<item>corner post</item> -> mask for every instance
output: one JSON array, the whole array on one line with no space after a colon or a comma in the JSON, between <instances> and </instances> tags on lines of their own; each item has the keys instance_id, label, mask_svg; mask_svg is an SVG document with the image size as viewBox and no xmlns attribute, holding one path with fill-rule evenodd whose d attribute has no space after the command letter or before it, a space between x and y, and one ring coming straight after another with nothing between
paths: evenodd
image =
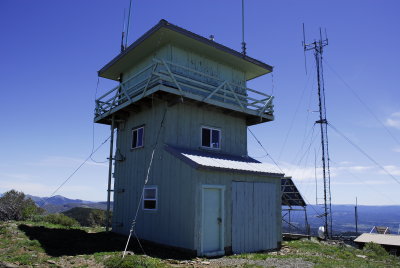
<instances>
[{"instance_id":1,"label":"corner post","mask_svg":"<svg viewBox=\"0 0 400 268\"><path fill-rule=\"evenodd\" d=\"M106 221L106 231L109 232L110 226L110 203L111 189L112 169L113 153L114 137L115 119L115 115L112 115L111 131L109 160L108 182L107 195L107 202Z\"/></svg>"}]
</instances>

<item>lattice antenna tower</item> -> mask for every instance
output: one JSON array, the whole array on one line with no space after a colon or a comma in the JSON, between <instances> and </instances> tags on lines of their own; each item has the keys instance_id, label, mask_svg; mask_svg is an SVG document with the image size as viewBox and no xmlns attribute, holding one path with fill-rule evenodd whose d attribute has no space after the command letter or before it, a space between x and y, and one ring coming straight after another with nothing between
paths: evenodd
<instances>
[{"instance_id":1,"label":"lattice antenna tower","mask_svg":"<svg viewBox=\"0 0 400 268\"><path fill-rule=\"evenodd\" d=\"M322 160L323 176L324 208L324 214L322 215L324 219L324 230L326 239L332 237L332 224L331 201L330 174L330 164L327 127L328 123L326 116L325 90L324 85L323 62L323 55L324 47L328 45L328 39L325 29L325 36L323 39L321 27L320 30L320 36L319 40L315 40L311 43L306 43L304 25L303 23L303 42L304 54L308 51L313 51L316 66L317 78L317 85L319 105L319 119L315 123L320 125L321 138Z\"/></svg>"}]
</instances>

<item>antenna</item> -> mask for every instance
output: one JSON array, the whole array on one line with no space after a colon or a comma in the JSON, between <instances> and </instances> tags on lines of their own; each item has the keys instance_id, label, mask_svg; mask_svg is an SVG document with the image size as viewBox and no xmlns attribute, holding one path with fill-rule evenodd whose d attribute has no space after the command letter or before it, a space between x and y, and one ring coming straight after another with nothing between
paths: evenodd
<instances>
[{"instance_id":1,"label":"antenna","mask_svg":"<svg viewBox=\"0 0 400 268\"><path fill-rule=\"evenodd\" d=\"M132 0L130 0L130 3L128 13L128 17L127 24L126 33L125 44L125 48L127 48L128 38L130 23L131 14Z\"/></svg>"},{"instance_id":2,"label":"antenna","mask_svg":"<svg viewBox=\"0 0 400 268\"><path fill-rule=\"evenodd\" d=\"M244 26L245 28L244 19L244 0L242 0L242 54L245 55L246 55L246 48L245 35Z\"/></svg>"},{"instance_id":3,"label":"antenna","mask_svg":"<svg viewBox=\"0 0 400 268\"><path fill-rule=\"evenodd\" d=\"M319 30L320 34L320 39L313 42L308 45L305 40L305 36L304 23L303 25L303 39L304 37L303 46L304 52L312 50L314 51L315 62L316 66L317 74L317 81L319 105L319 119L315 123L320 125L321 137L323 182L324 196L324 215L323 213L325 223L324 234L325 238L332 238L332 224L331 201L330 175L329 152L327 129L328 122L326 118L325 93L324 82L322 54L323 54L323 48L328 45L327 38L323 39L321 27Z\"/></svg>"},{"instance_id":4,"label":"antenna","mask_svg":"<svg viewBox=\"0 0 400 268\"><path fill-rule=\"evenodd\" d=\"M355 221L356 235L358 235L358 208L357 197L356 197L355 212Z\"/></svg>"},{"instance_id":5,"label":"antenna","mask_svg":"<svg viewBox=\"0 0 400 268\"><path fill-rule=\"evenodd\" d=\"M305 26L303 22L302 26L303 30L303 38L302 45L304 48L304 56L305 72L307 76L307 69L306 54L305 38Z\"/></svg>"},{"instance_id":6,"label":"antenna","mask_svg":"<svg viewBox=\"0 0 400 268\"><path fill-rule=\"evenodd\" d=\"M328 46L328 40L327 31L325 27L324 31L325 29L325 37L326 43Z\"/></svg>"},{"instance_id":7,"label":"antenna","mask_svg":"<svg viewBox=\"0 0 400 268\"><path fill-rule=\"evenodd\" d=\"M121 46L120 48L122 53L125 49L124 42L125 30L124 32L125 26L125 21L126 9L124 9L123 23L122 26L121 42Z\"/></svg>"}]
</instances>

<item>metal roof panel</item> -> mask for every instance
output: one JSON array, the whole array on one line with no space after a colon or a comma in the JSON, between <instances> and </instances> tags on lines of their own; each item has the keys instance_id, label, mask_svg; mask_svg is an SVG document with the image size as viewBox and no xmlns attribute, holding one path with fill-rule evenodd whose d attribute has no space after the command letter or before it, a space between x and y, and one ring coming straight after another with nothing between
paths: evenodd
<instances>
[{"instance_id":1,"label":"metal roof panel","mask_svg":"<svg viewBox=\"0 0 400 268\"><path fill-rule=\"evenodd\" d=\"M354 242L363 243L373 242L374 243L383 245L400 246L400 235L390 234L386 234L368 233L364 233L357 237L354 241Z\"/></svg>"},{"instance_id":2,"label":"metal roof panel","mask_svg":"<svg viewBox=\"0 0 400 268\"><path fill-rule=\"evenodd\" d=\"M258 161L250 157L246 156L238 156L208 151L196 150L184 148L178 148L170 145L166 145L165 149L172 154L192 166L199 169L209 169L225 171L238 171L250 173L255 173L272 176L282 177L283 174L271 172L270 167L265 164Z\"/></svg>"}]
</instances>

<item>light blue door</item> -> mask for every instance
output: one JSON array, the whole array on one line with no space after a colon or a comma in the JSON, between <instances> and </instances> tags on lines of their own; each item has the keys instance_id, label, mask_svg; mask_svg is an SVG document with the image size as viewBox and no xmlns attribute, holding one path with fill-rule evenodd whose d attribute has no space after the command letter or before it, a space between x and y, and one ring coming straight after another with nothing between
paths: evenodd
<instances>
[{"instance_id":1,"label":"light blue door","mask_svg":"<svg viewBox=\"0 0 400 268\"><path fill-rule=\"evenodd\" d=\"M210 187L203 187L203 208L202 231L202 250L203 254L208 255L212 255L223 254L223 235L223 218L222 214L223 210L223 188L214 188Z\"/></svg>"}]
</instances>

